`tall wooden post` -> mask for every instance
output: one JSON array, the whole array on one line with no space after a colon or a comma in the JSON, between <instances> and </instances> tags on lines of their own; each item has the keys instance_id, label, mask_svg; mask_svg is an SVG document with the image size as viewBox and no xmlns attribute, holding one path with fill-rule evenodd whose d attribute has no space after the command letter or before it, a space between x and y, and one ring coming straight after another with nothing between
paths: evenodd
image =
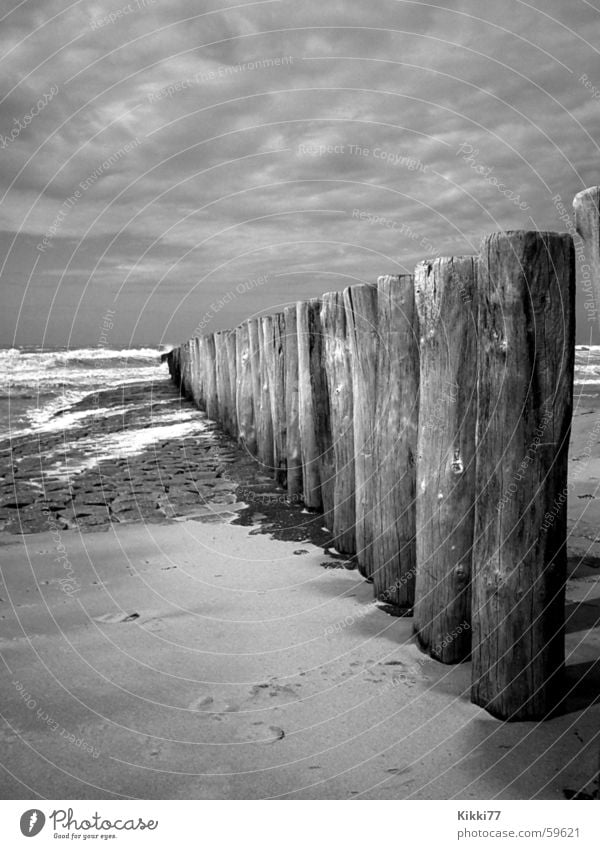
<instances>
[{"instance_id":1,"label":"tall wooden post","mask_svg":"<svg viewBox=\"0 0 600 849\"><path fill-rule=\"evenodd\" d=\"M239 434L238 427L236 403L237 395L237 366L236 368L237 329L233 329L225 332L224 337L226 356L226 365L229 374L230 402L229 415L226 430L232 437L237 438Z\"/></svg>"},{"instance_id":2,"label":"tall wooden post","mask_svg":"<svg viewBox=\"0 0 600 849\"><path fill-rule=\"evenodd\" d=\"M229 331L217 331L214 335L216 362L216 380L218 411L217 420L225 432L232 434L233 430L233 398L226 340Z\"/></svg>"},{"instance_id":3,"label":"tall wooden post","mask_svg":"<svg viewBox=\"0 0 600 849\"><path fill-rule=\"evenodd\" d=\"M264 345L269 385L269 392L271 408L271 419L273 428L274 478L282 486L287 487L285 392L284 346L285 320L283 313L263 317Z\"/></svg>"},{"instance_id":4,"label":"tall wooden post","mask_svg":"<svg viewBox=\"0 0 600 849\"><path fill-rule=\"evenodd\" d=\"M594 324L594 330L598 330L600 299L600 187L592 187L581 192L576 195L573 202L575 217L575 226L580 239L575 240L576 263L577 269L577 290L583 293L583 306L586 312L588 320Z\"/></svg>"},{"instance_id":5,"label":"tall wooden post","mask_svg":"<svg viewBox=\"0 0 600 849\"><path fill-rule=\"evenodd\" d=\"M322 509L322 502L319 469L319 456L311 373L311 351L315 344L314 333L315 313L318 318L321 300L314 299L297 303L298 368L299 402L299 425L303 471L303 499L306 507L316 510Z\"/></svg>"},{"instance_id":6,"label":"tall wooden post","mask_svg":"<svg viewBox=\"0 0 600 849\"><path fill-rule=\"evenodd\" d=\"M205 359L204 372L205 370L205 379L206 411L207 417L213 421L217 421L218 415L218 400L217 391L215 337L213 333L203 336L203 351Z\"/></svg>"},{"instance_id":7,"label":"tall wooden post","mask_svg":"<svg viewBox=\"0 0 600 849\"><path fill-rule=\"evenodd\" d=\"M415 324L413 275L381 276L378 280L378 319L377 396L374 444L376 476L375 487L373 554L374 564L373 581L375 596L407 612L413 607L416 566L416 511L415 496L419 371L418 339Z\"/></svg>"},{"instance_id":8,"label":"tall wooden post","mask_svg":"<svg viewBox=\"0 0 600 849\"><path fill-rule=\"evenodd\" d=\"M253 406L256 447L255 448L255 456L259 463L264 464L266 435L265 430L265 413L261 381L259 321L256 317L248 320L248 348L250 368L252 402ZM272 439L272 434L269 434L269 443ZM269 467L267 473L272 472ZM270 408L267 413L270 415Z\"/></svg>"},{"instance_id":9,"label":"tall wooden post","mask_svg":"<svg viewBox=\"0 0 600 849\"><path fill-rule=\"evenodd\" d=\"M549 233L516 231L493 234L485 239L479 259L479 358L477 443L477 496L472 588L472 701L504 720L532 720L546 716L560 699L564 658L564 592L566 576L566 528L567 452L571 422L574 360L574 252L571 236Z\"/></svg>"},{"instance_id":10,"label":"tall wooden post","mask_svg":"<svg viewBox=\"0 0 600 849\"><path fill-rule=\"evenodd\" d=\"M343 553L352 554L356 552L355 531L355 497L352 379L349 355L345 312L342 292L331 292L323 295L321 317L325 348L326 377L327 376L334 464L333 536L337 550Z\"/></svg>"},{"instance_id":11,"label":"tall wooden post","mask_svg":"<svg viewBox=\"0 0 600 849\"><path fill-rule=\"evenodd\" d=\"M205 410L206 405L205 388L205 379L203 349L204 347L202 337L196 337L193 339L194 351L195 369L196 381L194 398L195 402L199 409Z\"/></svg>"},{"instance_id":12,"label":"tall wooden post","mask_svg":"<svg viewBox=\"0 0 600 849\"><path fill-rule=\"evenodd\" d=\"M257 321L258 349L259 357L258 361L260 385L260 423L257 434L259 458L264 467L265 472L274 476L274 442L268 367L264 326L264 320L260 318Z\"/></svg>"},{"instance_id":13,"label":"tall wooden post","mask_svg":"<svg viewBox=\"0 0 600 849\"><path fill-rule=\"evenodd\" d=\"M377 317L377 287L369 284L359 284L344 289L344 296L352 378L354 450L355 470L356 550L359 570L364 577L370 578L374 572L373 555L374 492L376 471L374 457L374 438L375 410L377 395L377 364L378 342Z\"/></svg>"},{"instance_id":14,"label":"tall wooden post","mask_svg":"<svg viewBox=\"0 0 600 849\"><path fill-rule=\"evenodd\" d=\"M296 305L284 308L285 333L284 342L285 389L287 486L288 497L292 502L301 500L303 492L302 473L302 461L299 416L299 401L298 342Z\"/></svg>"},{"instance_id":15,"label":"tall wooden post","mask_svg":"<svg viewBox=\"0 0 600 849\"><path fill-rule=\"evenodd\" d=\"M318 305L308 313L309 328L311 385L320 489L325 525L329 530L333 530L334 514L335 463L327 370L327 356L323 323L324 304L320 299Z\"/></svg>"},{"instance_id":16,"label":"tall wooden post","mask_svg":"<svg viewBox=\"0 0 600 849\"><path fill-rule=\"evenodd\" d=\"M256 456L256 432L254 408L254 400L250 346L250 334L248 321L241 324L235 331L236 355L236 414L238 438L241 445L254 457Z\"/></svg>"},{"instance_id":17,"label":"tall wooden post","mask_svg":"<svg viewBox=\"0 0 600 849\"><path fill-rule=\"evenodd\" d=\"M445 663L458 663L468 658L471 650L471 565L474 525L475 491L475 443L477 363L476 259L472 257L451 257L422 262L415 269L415 298L420 338L420 378L416 490L417 566L415 593L414 626L420 643L433 658Z\"/></svg>"}]
</instances>

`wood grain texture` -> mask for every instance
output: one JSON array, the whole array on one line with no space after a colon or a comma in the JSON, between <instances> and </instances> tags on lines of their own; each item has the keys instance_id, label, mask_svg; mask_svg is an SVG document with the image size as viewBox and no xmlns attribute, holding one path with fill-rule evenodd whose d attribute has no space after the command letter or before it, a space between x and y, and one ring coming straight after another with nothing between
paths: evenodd
<instances>
[{"instance_id":1,"label":"wood grain texture","mask_svg":"<svg viewBox=\"0 0 600 849\"><path fill-rule=\"evenodd\" d=\"M600 187L593 187L576 194L573 203L576 229L579 239L574 236L576 259L576 279L577 291L582 293L583 306L589 325L585 332L585 336L598 329L599 321L600 291Z\"/></svg>"},{"instance_id":2,"label":"wood grain texture","mask_svg":"<svg viewBox=\"0 0 600 849\"><path fill-rule=\"evenodd\" d=\"M477 443L477 496L472 587L472 701L504 720L532 720L546 716L561 697L564 662L564 592L566 576L566 523L567 455L571 419L574 358L574 252L571 236L550 233L516 231L493 234L484 241L479 259L479 357Z\"/></svg>"},{"instance_id":3,"label":"wood grain texture","mask_svg":"<svg viewBox=\"0 0 600 849\"><path fill-rule=\"evenodd\" d=\"M284 340L285 332L285 320L282 312L263 318L264 346L268 378L273 434L273 458L274 478L282 487L287 488L286 433L285 394Z\"/></svg>"},{"instance_id":4,"label":"wood grain texture","mask_svg":"<svg viewBox=\"0 0 600 849\"><path fill-rule=\"evenodd\" d=\"M373 556L375 480L374 438L375 410L377 394L377 372L378 332L377 287L369 284L359 284L344 289L344 298L352 380L354 446L355 475L356 549L359 570L363 576L370 578L375 570Z\"/></svg>"},{"instance_id":5,"label":"wood grain texture","mask_svg":"<svg viewBox=\"0 0 600 849\"><path fill-rule=\"evenodd\" d=\"M301 501L303 493L302 459L299 416L299 391L297 313L295 305L286 307L284 311L285 334L284 341L285 393L287 488L288 498L292 501Z\"/></svg>"},{"instance_id":6,"label":"wood grain texture","mask_svg":"<svg viewBox=\"0 0 600 849\"><path fill-rule=\"evenodd\" d=\"M216 372L216 362L215 339L213 333L203 336L203 343L204 368L205 382L205 408L207 417L213 421L216 421L218 417L218 402Z\"/></svg>"},{"instance_id":7,"label":"wood grain texture","mask_svg":"<svg viewBox=\"0 0 600 849\"><path fill-rule=\"evenodd\" d=\"M229 331L218 331L214 334L216 365L216 379L218 414L216 419L226 433L232 434L233 429L234 406L227 346L226 342Z\"/></svg>"},{"instance_id":8,"label":"wood grain texture","mask_svg":"<svg viewBox=\"0 0 600 849\"><path fill-rule=\"evenodd\" d=\"M334 520L335 456L334 457L328 381L327 374L325 337L323 327L323 303L321 299L318 306L308 314L309 330L311 389L312 393L320 486L325 526L332 531Z\"/></svg>"},{"instance_id":9,"label":"wood grain texture","mask_svg":"<svg viewBox=\"0 0 600 849\"><path fill-rule=\"evenodd\" d=\"M335 546L340 553L354 554L356 550L355 525L355 484L352 379L343 292L332 292L322 295L321 321L325 347L325 368L327 378L334 465L333 521L332 532Z\"/></svg>"},{"instance_id":10,"label":"wood grain texture","mask_svg":"<svg viewBox=\"0 0 600 849\"><path fill-rule=\"evenodd\" d=\"M263 319L259 318L257 322L259 361L260 397L259 407L260 411L260 421L257 432L259 459L264 468L265 473L274 476L274 445L269 378L267 364L267 356L265 348L265 339Z\"/></svg>"},{"instance_id":11,"label":"wood grain texture","mask_svg":"<svg viewBox=\"0 0 600 849\"><path fill-rule=\"evenodd\" d=\"M230 401L229 415L226 430L234 438L238 438L238 428L236 404L237 390L237 368L236 351L237 347L236 343L237 329L225 331L224 339L225 343L227 368L229 373Z\"/></svg>"},{"instance_id":12,"label":"wood grain texture","mask_svg":"<svg viewBox=\"0 0 600 849\"><path fill-rule=\"evenodd\" d=\"M475 507L475 442L477 371L476 257L451 257L422 262L415 269L415 300L420 336L420 374L416 498L416 545L417 567L415 592L414 625L420 645L435 659L445 663L456 663L468 659L471 649L471 597L470 586Z\"/></svg>"},{"instance_id":13,"label":"wood grain texture","mask_svg":"<svg viewBox=\"0 0 600 849\"><path fill-rule=\"evenodd\" d=\"M254 387L253 383L250 350L250 334L247 320L236 328L235 336L236 352L236 416L238 441L252 457L256 457L256 432L254 406Z\"/></svg>"},{"instance_id":14,"label":"wood grain texture","mask_svg":"<svg viewBox=\"0 0 600 849\"><path fill-rule=\"evenodd\" d=\"M267 451L267 445L272 448L272 430L266 429L265 413L261 374L260 327L259 318L254 318L247 321L248 331L248 347L250 367L251 387L253 406L255 434L256 445L254 454L255 458L263 467L262 471L271 474L272 454L269 466L265 468L265 455ZM267 411L270 420L270 407Z\"/></svg>"},{"instance_id":15,"label":"wood grain texture","mask_svg":"<svg viewBox=\"0 0 600 849\"><path fill-rule=\"evenodd\" d=\"M416 569L416 506L415 497L419 372L418 338L415 329L413 275L381 276L377 281L378 327L379 341L377 363L377 395L374 442L375 466L375 491L373 553L374 563L373 579L375 596L406 611L413 607Z\"/></svg>"},{"instance_id":16,"label":"wood grain texture","mask_svg":"<svg viewBox=\"0 0 600 849\"><path fill-rule=\"evenodd\" d=\"M313 336L314 330L315 314L319 316L320 300L314 299L297 303L298 370L299 404L299 425L303 474L303 499L307 509L322 510L322 501L319 468L319 455L311 374L311 351L314 347L315 341Z\"/></svg>"}]
</instances>

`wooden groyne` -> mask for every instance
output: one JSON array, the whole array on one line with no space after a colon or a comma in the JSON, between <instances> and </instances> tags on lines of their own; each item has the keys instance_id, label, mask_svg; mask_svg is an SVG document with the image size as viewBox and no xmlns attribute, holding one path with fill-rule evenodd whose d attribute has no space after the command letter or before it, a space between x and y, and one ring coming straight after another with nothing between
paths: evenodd
<instances>
[{"instance_id":1,"label":"wooden groyne","mask_svg":"<svg viewBox=\"0 0 600 849\"><path fill-rule=\"evenodd\" d=\"M486 237L477 256L436 258L418 263L414 275L388 276L286 307L284 311L181 344L167 357L172 378L181 390L255 456L257 463L287 491L288 498L320 511L340 553L356 557L360 571L373 585L375 597L394 606L399 615L413 615L417 643L432 657L447 664L472 660L472 701L506 721L548 717L563 699L564 647L564 591L566 580L566 521L567 451L571 424L575 337L575 250L571 235L513 230ZM598 190L591 190L576 202L581 239L589 241L589 263L598 275Z\"/></svg>"}]
</instances>

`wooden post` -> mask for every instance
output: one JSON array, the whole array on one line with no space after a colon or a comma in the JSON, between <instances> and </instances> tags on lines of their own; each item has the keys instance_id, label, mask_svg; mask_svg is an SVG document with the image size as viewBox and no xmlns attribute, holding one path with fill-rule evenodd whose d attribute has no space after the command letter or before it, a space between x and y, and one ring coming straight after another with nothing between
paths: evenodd
<instances>
[{"instance_id":1,"label":"wooden post","mask_svg":"<svg viewBox=\"0 0 600 849\"><path fill-rule=\"evenodd\" d=\"M254 457L256 456L256 431L254 409L254 398L250 349L250 334L248 320L236 329L235 333L236 351L236 419L238 438L242 446Z\"/></svg>"},{"instance_id":2,"label":"wooden post","mask_svg":"<svg viewBox=\"0 0 600 849\"><path fill-rule=\"evenodd\" d=\"M204 371L205 373L205 384L206 406L205 406L207 417L213 421L217 421L218 415L218 402L216 372L216 362L215 335L212 333L203 337L203 351L205 359Z\"/></svg>"},{"instance_id":3,"label":"wooden post","mask_svg":"<svg viewBox=\"0 0 600 849\"><path fill-rule=\"evenodd\" d=\"M317 441L315 414L311 381L311 350L314 346L313 328L315 320L314 315L318 316L320 309L320 302L317 298L307 301L297 302L298 370L299 402L299 425L303 472L303 498L306 508L317 510L322 509L322 502L319 469L319 455Z\"/></svg>"},{"instance_id":4,"label":"wooden post","mask_svg":"<svg viewBox=\"0 0 600 849\"><path fill-rule=\"evenodd\" d=\"M248 319L248 346L254 419L255 437L255 457L262 466L265 462L266 438L267 434L270 443L272 440L272 433L267 433L265 426L266 422L262 386L260 360L261 355L260 346L260 323L258 318ZM263 470L271 473L271 468ZM270 408L268 412L270 418Z\"/></svg>"},{"instance_id":5,"label":"wooden post","mask_svg":"<svg viewBox=\"0 0 600 849\"><path fill-rule=\"evenodd\" d=\"M265 346L264 323L260 317L257 321L260 389L260 423L257 434L259 458L263 465L266 473L274 475L274 445L269 378Z\"/></svg>"},{"instance_id":6,"label":"wooden post","mask_svg":"<svg viewBox=\"0 0 600 849\"><path fill-rule=\"evenodd\" d=\"M191 399L190 367L190 361L189 350L190 346L189 341L184 341L180 347L181 369L181 381L182 393L186 398Z\"/></svg>"},{"instance_id":7,"label":"wooden post","mask_svg":"<svg viewBox=\"0 0 600 849\"><path fill-rule=\"evenodd\" d=\"M589 321L594 323L596 330L598 326L598 309L600 302L600 187L592 187L581 192L576 195L573 202L575 217L575 226L579 238L575 237L575 248L577 271L577 290L583 293L583 305Z\"/></svg>"},{"instance_id":8,"label":"wooden post","mask_svg":"<svg viewBox=\"0 0 600 849\"><path fill-rule=\"evenodd\" d=\"M566 576L566 529L567 453L571 421L574 360L574 250L570 235L515 231L493 234L484 240L479 260L477 472L477 496L472 588L472 701L504 720L534 720L548 715L560 698L564 660L564 592Z\"/></svg>"},{"instance_id":9,"label":"wooden post","mask_svg":"<svg viewBox=\"0 0 600 849\"><path fill-rule=\"evenodd\" d=\"M356 549L359 570L364 577L370 578L373 573L373 520L374 488L376 471L374 463L374 433L377 375L378 334L377 329L377 287L369 284L359 284L344 289L344 295L352 377L354 447L355 469Z\"/></svg>"},{"instance_id":10,"label":"wooden post","mask_svg":"<svg viewBox=\"0 0 600 849\"><path fill-rule=\"evenodd\" d=\"M375 489L373 549L374 567L373 578L375 597L408 612L413 607L416 566L416 507L415 500L419 367L418 341L415 325L413 275L379 277L378 282L378 325L379 341L377 363L377 396L374 445L375 463Z\"/></svg>"},{"instance_id":11,"label":"wooden post","mask_svg":"<svg viewBox=\"0 0 600 849\"><path fill-rule=\"evenodd\" d=\"M205 396L204 361L203 354L203 341L201 337L195 337L192 341L193 346L194 368L194 384L193 388L194 394L194 401L199 409L205 410L206 401Z\"/></svg>"},{"instance_id":12,"label":"wooden post","mask_svg":"<svg viewBox=\"0 0 600 849\"><path fill-rule=\"evenodd\" d=\"M333 530L334 518L335 457L334 456L326 359L326 350L323 325L323 302L319 301L320 305L308 313L309 330L311 387L314 417L319 480L325 525L329 530Z\"/></svg>"},{"instance_id":13,"label":"wooden post","mask_svg":"<svg viewBox=\"0 0 600 849\"><path fill-rule=\"evenodd\" d=\"M445 663L456 663L468 659L471 649L471 604L470 589L475 497L475 443L477 364L476 257L451 257L422 262L415 269L415 298L420 338L420 374L416 498L416 548L417 564L415 594L414 625L420 645L435 659Z\"/></svg>"},{"instance_id":14,"label":"wooden post","mask_svg":"<svg viewBox=\"0 0 600 849\"><path fill-rule=\"evenodd\" d=\"M271 408L271 419L273 428L274 478L283 487L287 487L286 452L285 384L284 349L285 319L283 313L263 317L264 345L269 385L269 392Z\"/></svg>"},{"instance_id":15,"label":"wooden post","mask_svg":"<svg viewBox=\"0 0 600 849\"><path fill-rule=\"evenodd\" d=\"M340 553L354 554L356 550L355 531L355 501L352 379L349 355L343 292L331 292L323 295L321 317L325 348L325 359L328 388L332 441L334 460L334 473L333 534L335 546Z\"/></svg>"},{"instance_id":16,"label":"wooden post","mask_svg":"<svg viewBox=\"0 0 600 849\"><path fill-rule=\"evenodd\" d=\"M296 305L284 308L285 335L284 340L286 434L287 487L288 497L292 502L301 500L303 491L302 476L302 462L299 417L298 353L298 343Z\"/></svg>"},{"instance_id":17,"label":"wooden post","mask_svg":"<svg viewBox=\"0 0 600 849\"><path fill-rule=\"evenodd\" d=\"M229 390L230 394L228 422L226 428L227 432L234 438L239 437L236 405L237 393L236 343L237 329L233 329L225 332L224 337L226 356L226 365L229 375Z\"/></svg>"},{"instance_id":18,"label":"wooden post","mask_svg":"<svg viewBox=\"0 0 600 849\"><path fill-rule=\"evenodd\" d=\"M232 434L233 430L232 422L233 414L233 399L227 349L226 338L230 331L218 331L214 334L216 361L216 377L218 412L217 421L226 433Z\"/></svg>"}]
</instances>

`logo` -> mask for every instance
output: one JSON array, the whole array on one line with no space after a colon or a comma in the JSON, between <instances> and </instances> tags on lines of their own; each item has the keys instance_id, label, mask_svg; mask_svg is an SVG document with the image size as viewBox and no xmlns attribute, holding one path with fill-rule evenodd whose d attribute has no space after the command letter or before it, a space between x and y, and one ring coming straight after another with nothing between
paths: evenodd
<instances>
[{"instance_id":1,"label":"logo","mask_svg":"<svg viewBox=\"0 0 600 849\"><path fill-rule=\"evenodd\" d=\"M35 836L41 832L45 824L45 815L40 809L30 809L23 813L20 820L20 828L23 835L29 837Z\"/></svg>"}]
</instances>

